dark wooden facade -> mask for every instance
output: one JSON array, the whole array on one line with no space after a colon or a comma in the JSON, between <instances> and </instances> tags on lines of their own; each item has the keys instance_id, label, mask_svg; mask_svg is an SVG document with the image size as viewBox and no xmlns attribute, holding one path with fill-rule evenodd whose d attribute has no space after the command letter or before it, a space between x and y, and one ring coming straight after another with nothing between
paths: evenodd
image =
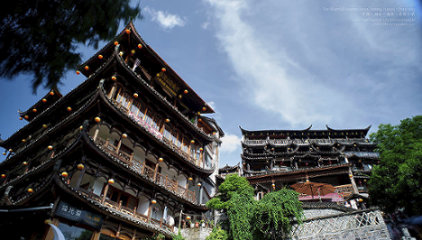
<instances>
[{"instance_id":1,"label":"dark wooden facade","mask_svg":"<svg viewBox=\"0 0 422 240\"><path fill-rule=\"evenodd\" d=\"M76 74L85 74L87 80L63 97L56 88L20 116L30 122L0 144L5 150L6 159L0 163L0 217L0 231L13 239L21 237L25 239L53 239L52 228L45 224L45 220L58 227L66 234L82 234L84 239L138 239L160 233L170 238L178 226L186 225L186 216L203 216L207 211L205 203L215 192L215 176L217 172L219 139L224 134L213 119L202 115L214 112L144 41L130 23L118 36L82 65ZM19 227L20 231L7 231Z\"/></svg>"},{"instance_id":2,"label":"dark wooden facade","mask_svg":"<svg viewBox=\"0 0 422 240\"><path fill-rule=\"evenodd\" d=\"M364 129L350 129L338 130L328 127L324 130L311 130L311 127L303 130L272 130L250 131L241 128L242 136L242 171L252 185L256 186L259 196L266 192L286 187L298 182L310 181L330 184L336 187L336 192L345 197L354 194L367 195L366 183L369 178L372 167L377 164L379 155L373 150L377 147L366 138L369 127Z\"/></svg>"}]
</instances>

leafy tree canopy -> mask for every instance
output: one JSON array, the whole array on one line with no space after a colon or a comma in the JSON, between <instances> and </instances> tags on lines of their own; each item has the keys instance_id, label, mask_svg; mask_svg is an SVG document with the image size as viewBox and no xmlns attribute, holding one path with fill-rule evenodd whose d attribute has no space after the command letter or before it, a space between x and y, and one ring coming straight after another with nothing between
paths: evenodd
<instances>
[{"instance_id":1,"label":"leafy tree canopy","mask_svg":"<svg viewBox=\"0 0 422 240\"><path fill-rule=\"evenodd\" d=\"M140 10L139 6L130 6L129 0L51 0L47 1L37 0L16 0L9 1L0 8L0 77L13 78L21 73L33 75L32 84L34 92L40 84L44 83L45 87L49 88L56 87L65 72L76 68L81 59L80 55L77 51L77 44L82 43L97 48L100 40L108 40L115 36L120 21L126 22L139 16Z\"/></svg>"},{"instance_id":2,"label":"leafy tree canopy","mask_svg":"<svg viewBox=\"0 0 422 240\"><path fill-rule=\"evenodd\" d=\"M253 196L254 190L246 179L233 174L226 176L225 181L219 186L219 194L208 202L207 206L214 209L222 210L226 213L228 220L226 226L229 231L228 234L230 239L242 240L263 239L280 239L284 233L288 233L291 228L293 219L301 224L303 213L302 205L298 198L298 194L292 190L285 189L265 195L263 199L259 201L254 200Z\"/></svg>"},{"instance_id":3,"label":"leafy tree canopy","mask_svg":"<svg viewBox=\"0 0 422 240\"><path fill-rule=\"evenodd\" d=\"M380 164L374 167L369 184L369 192L372 199L373 203L379 206L385 211L390 213L403 208L408 215L418 215L422 214L422 178L422 116L417 116L402 120L400 124L396 126L388 124L380 124L378 132L371 134L371 140L377 144L377 150L380 154Z\"/></svg>"},{"instance_id":4,"label":"leafy tree canopy","mask_svg":"<svg viewBox=\"0 0 422 240\"><path fill-rule=\"evenodd\" d=\"M214 227L211 233L206 239L207 240L228 240L228 233L224 230L220 228L222 227L216 227L215 229Z\"/></svg>"}]
</instances>

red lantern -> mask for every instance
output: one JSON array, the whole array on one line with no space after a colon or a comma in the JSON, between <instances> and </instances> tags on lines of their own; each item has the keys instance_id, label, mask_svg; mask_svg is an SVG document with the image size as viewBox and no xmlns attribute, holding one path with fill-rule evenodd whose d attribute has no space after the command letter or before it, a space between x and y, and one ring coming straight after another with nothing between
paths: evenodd
<instances>
[{"instance_id":1,"label":"red lantern","mask_svg":"<svg viewBox=\"0 0 422 240\"><path fill-rule=\"evenodd\" d=\"M203 150L202 146L201 148L198 149L202 152Z\"/></svg>"},{"instance_id":2,"label":"red lantern","mask_svg":"<svg viewBox=\"0 0 422 240\"><path fill-rule=\"evenodd\" d=\"M170 121L169 117L168 119L167 117L165 120L166 123L169 123Z\"/></svg>"},{"instance_id":3,"label":"red lantern","mask_svg":"<svg viewBox=\"0 0 422 240\"><path fill-rule=\"evenodd\" d=\"M79 75L80 73L80 71L76 70L76 74Z\"/></svg>"},{"instance_id":4,"label":"red lantern","mask_svg":"<svg viewBox=\"0 0 422 240\"><path fill-rule=\"evenodd\" d=\"M65 171L61 173L61 176L66 178L67 176L68 178L68 173Z\"/></svg>"},{"instance_id":5,"label":"red lantern","mask_svg":"<svg viewBox=\"0 0 422 240\"><path fill-rule=\"evenodd\" d=\"M194 144L195 142L195 140L191 140L191 144Z\"/></svg>"},{"instance_id":6,"label":"red lantern","mask_svg":"<svg viewBox=\"0 0 422 240\"><path fill-rule=\"evenodd\" d=\"M164 160L161 156L158 160L159 162L163 162Z\"/></svg>"},{"instance_id":7,"label":"red lantern","mask_svg":"<svg viewBox=\"0 0 422 240\"><path fill-rule=\"evenodd\" d=\"M116 76L112 76L111 78L114 82L115 81L117 80Z\"/></svg>"},{"instance_id":8,"label":"red lantern","mask_svg":"<svg viewBox=\"0 0 422 240\"><path fill-rule=\"evenodd\" d=\"M88 71L89 70L89 66L87 65L83 68Z\"/></svg>"},{"instance_id":9,"label":"red lantern","mask_svg":"<svg viewBox=\"0 0 422 240\"><path fill-rule=\"evenodd\" d=\"M55 94L53 90L49 92L49 95L54 96L54 94Z\"/></svg>"},{"instance_id":10,"label":"red lantern","mask_svg":"<svg viewBox=\"0 0 422 240\"><path fill-rule=\"evenodd\" d=\"M101 118L97 116L97 117L94 118L95 122L98 123L101 121Z\"/></svg>"},{"instance_id":11,"label":"red lantern","mask_svg":"<svg viewBox=\"0 0 422 240\"><path fill-rule=\"evenodd\" d=\"M131 33L130 29L127 29L125 30L126 34L130 34Z\"/></svg>"},{"instance_id":12,"label":"red lantern","mask_svg":"<svg viewBox=\"0 0 422 240\"><path fill-rule=\"evenodd\" d=\"M134 98L138 98L139 97L138 93L134 93L133 96Z\"/></svg>"},{"instance_id":13,"label":"red lantern","mask_svg":"<svg viewBox=\"0 0 422 240\"><path fill-rule=\"evenodd\" d=\"M68 110L69 112L73 110L72 109L69 105L67 108L67 112Z\"/></svg>"},{"instance_id":14,"label":"red lantern","mask_svg":"<svg viewBox=\"0 0 422 240\"><path fill-rule=\"evenodd\" d=\"M166 72L166 68L163 67L161 70L162 72Z\"/></svg>"},{"instance_id":15,"label":"red lantern","mask_svg":"<svg viewBox=\"0 0 422 240\"><path fill-rule=\"evenodd\" d=\"M42 101L44 103L48 102L47 101L47 99L43 98Z\"/></svg>"},{"instance_id":16,"label":"red lantern","mask_svg":"<svg viewBox=\"0 0 422 240\"><path fill-rule=\"evenodd\" d=\"M30 116L26 115L23 117L27 120L30 118L28 117Z\"/></svg>"},{"instance_id":17,"label":"red lantern","mask_svg":"<svg viewBox=\"0 0 422 240\"><path fill-rule=\"evenodd\" d=\"M109 184L114 184L115 182L113 178L110 178L108 181Z\"/></svg>"},{"instance_id":18,"label":"red lantern","mask_svg":"<svg viewBox=\"0 0 422 240\"><path fill-rule=\"evenodd\" d=\"M33 111L32 112L36 113L37 111L37 109L35 108L31 110Z\"/></svg>"},{"instance_id":19,"label":"red lantern","mask_svg":"<svg viewBox=\"0 0 422 240\"><path fill-rule=\"evenodd\" d=\"M99 54L101 55L98 55L98 59L101 59L99 60L103 59L103 55Z\"/></svg>"},{"instance_id":20,"label":"red lantern","mask_svg":"<svg viewBox=\"0 0 422 240\"><path fill-rule=\"evenodd\" d=\"M152 204L156 204L158 202L154 199L152 199L151 202Z\"/></svg>"},{"instance_id":21,"label":"red lantern","mask_svg":"<svg viewBox=\"0 0 422 240\"><path fill-rule=\"evenodd\" d=\"M199 182L197 184L198 187L201 187L202 184Z\"/></svg>"},{"instance_id":22,"label":"red lantern","mask_svg":"<svg viewBox=\"0 0 422 240\"><path fill-rule=\"evenodd\" d=\"M118 41L115 41L114 44L116 46L119 44Z\"/></svg>"},{"instance_id":23,"label":"red lantern","mask_svg":"<svg viewBox=\"0 0 422 240\"><path fill-rule=\"evenodd\" d=\"M142 44L138 44L137 48L138 46L138 49L140 49L142 48Z\"/></svg>"},{"instance_id":24,"label":"red lantern","mask_svg":"<svg viewBox=\"0 0 422 240\"><path fill-rule=\"evenodd\" d=\"M123 133L122 136L122 138L127 138L129 136L125 133Z\"/></svg>"},{"instance_id":25,"label":"red lantern","mask_svg":"<svg viewBox=\"0 0 422 240\"><path fill-rule=\"evenodd\" d=\"M1 174L1 178L3 179L6 178L6 174Z\"/></svg>"},{"instance_id":26,"label":"red lantern","mask_svg":"<svg viewBox=\"0 0 422 240\"><path fill-rule=\"evenodd\" d=\"M25 166L29 165L28 164L27 160L26 162L25 160L22 164Z\"/></svg>"},{"instance_id":27,"label":"red lantern","mask_svg":"<svg viewBox=\"0 0 422 240\"><path fill-rule=\"evenodd\" d=\"M51 145L50 144L47 148L49 149L47 150L51 150L49 151L53 150L53 146Z\"/></svg>"},{"instance_id":28,"label":"red lantern","mask_svg":"<svg viewBox=\"0 0 422 240\"><path fill-rule=\"evenodd\" d=\"M204 107L203 106L202 111L206 111L207 109L208 108Z\"/></svg>"},{"instance_id":29,"label":"red lantern","mask_svg":"<svg viewBox=\"0 0 422 240\"><path fill-rule=\"evenodd\" d=\"M21 117L19 117L19 120L23 120L23 118Z\"/></svg>"},{"instance_id":30,"label":"red lantern","mask_svg":"<svg viewBox=\"0 0 422 240\"><path fill-rule=\"evenodd\" d=\"M27 191L29 193L33 193L34 190L32 188L28 188Z\"/></svg>"},{"instance_id":31,"label":"red lantern","mask_svg":"<svg viewBox=\"0 0 422 240\"><path fill-rule=\"evenodd\" d=\"M184 91L184 94L188 94L189 92L186 88Z\"/></svg>"}]
</instances>

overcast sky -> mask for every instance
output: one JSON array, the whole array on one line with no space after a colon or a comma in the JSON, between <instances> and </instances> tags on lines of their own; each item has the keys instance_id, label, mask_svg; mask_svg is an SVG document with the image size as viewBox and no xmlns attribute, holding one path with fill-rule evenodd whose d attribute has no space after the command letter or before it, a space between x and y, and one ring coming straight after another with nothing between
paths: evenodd
<instances>
[{"instance_id":1,"label":"overcast sky","mask_svg":"<svg viewBox=\"0 0 422 240\"><path fill-rule=\"evenodd\" d=\"M233 165L240 161L240 144L241 136L239 125L248 130L269 129L303 129L312 124L314 129L322 129L327 124L333 128L364 128L372 124L371 132L381 123L399 124L399 120L422 113L422 22L421 7L419 1L381 0L264 0L260 1L246 0L143 0L142 5L144 18L135 22L137 30L148 44L205 100L214 107L217 112L213 115L227 135L223 140L220 166L227 164ZM26 123L18 120L17 109L25 110L48 91L40 88L37 95L32 95L28 77L22 76L12 81L0 81L0 91L1 97L0 132L4 140ZM60 89L65 94L82 82L85 78L72 72L67 74ZM85 60L95 53L94 49L81 47Z\"/></svg>"}]
</instances>

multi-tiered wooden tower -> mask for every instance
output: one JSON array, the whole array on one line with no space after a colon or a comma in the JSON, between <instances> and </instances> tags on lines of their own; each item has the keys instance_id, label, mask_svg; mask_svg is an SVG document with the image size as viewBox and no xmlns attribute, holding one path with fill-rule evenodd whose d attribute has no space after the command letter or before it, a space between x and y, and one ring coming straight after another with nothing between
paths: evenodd
<instances>
[{"instance_id":1,"label":"multi-tiered wooden tower","mask_svg":"<svg viewBox=\"0 0 422 240\"><path fill-rule=\"evenodd\" d=\"M44 223L46 219L61 230L67 239L138 239L160 233L168 237L180 227L203 217L207 211L205 204L215 192L215 175L218 170L218 149L223 132L212 118L202 116L208 113L213 113L213 109L195 93L183 79L160 58L156 52L145 43L131 22L118 36L83 64L76 73L88 77L83 83L63 97L56 88L51 90L45 97L20 115L30 123L0 143L5 150L6 159L0 163L0 231L11 239L52 239L54 228Z\"/></svg>"}]
</instances>

